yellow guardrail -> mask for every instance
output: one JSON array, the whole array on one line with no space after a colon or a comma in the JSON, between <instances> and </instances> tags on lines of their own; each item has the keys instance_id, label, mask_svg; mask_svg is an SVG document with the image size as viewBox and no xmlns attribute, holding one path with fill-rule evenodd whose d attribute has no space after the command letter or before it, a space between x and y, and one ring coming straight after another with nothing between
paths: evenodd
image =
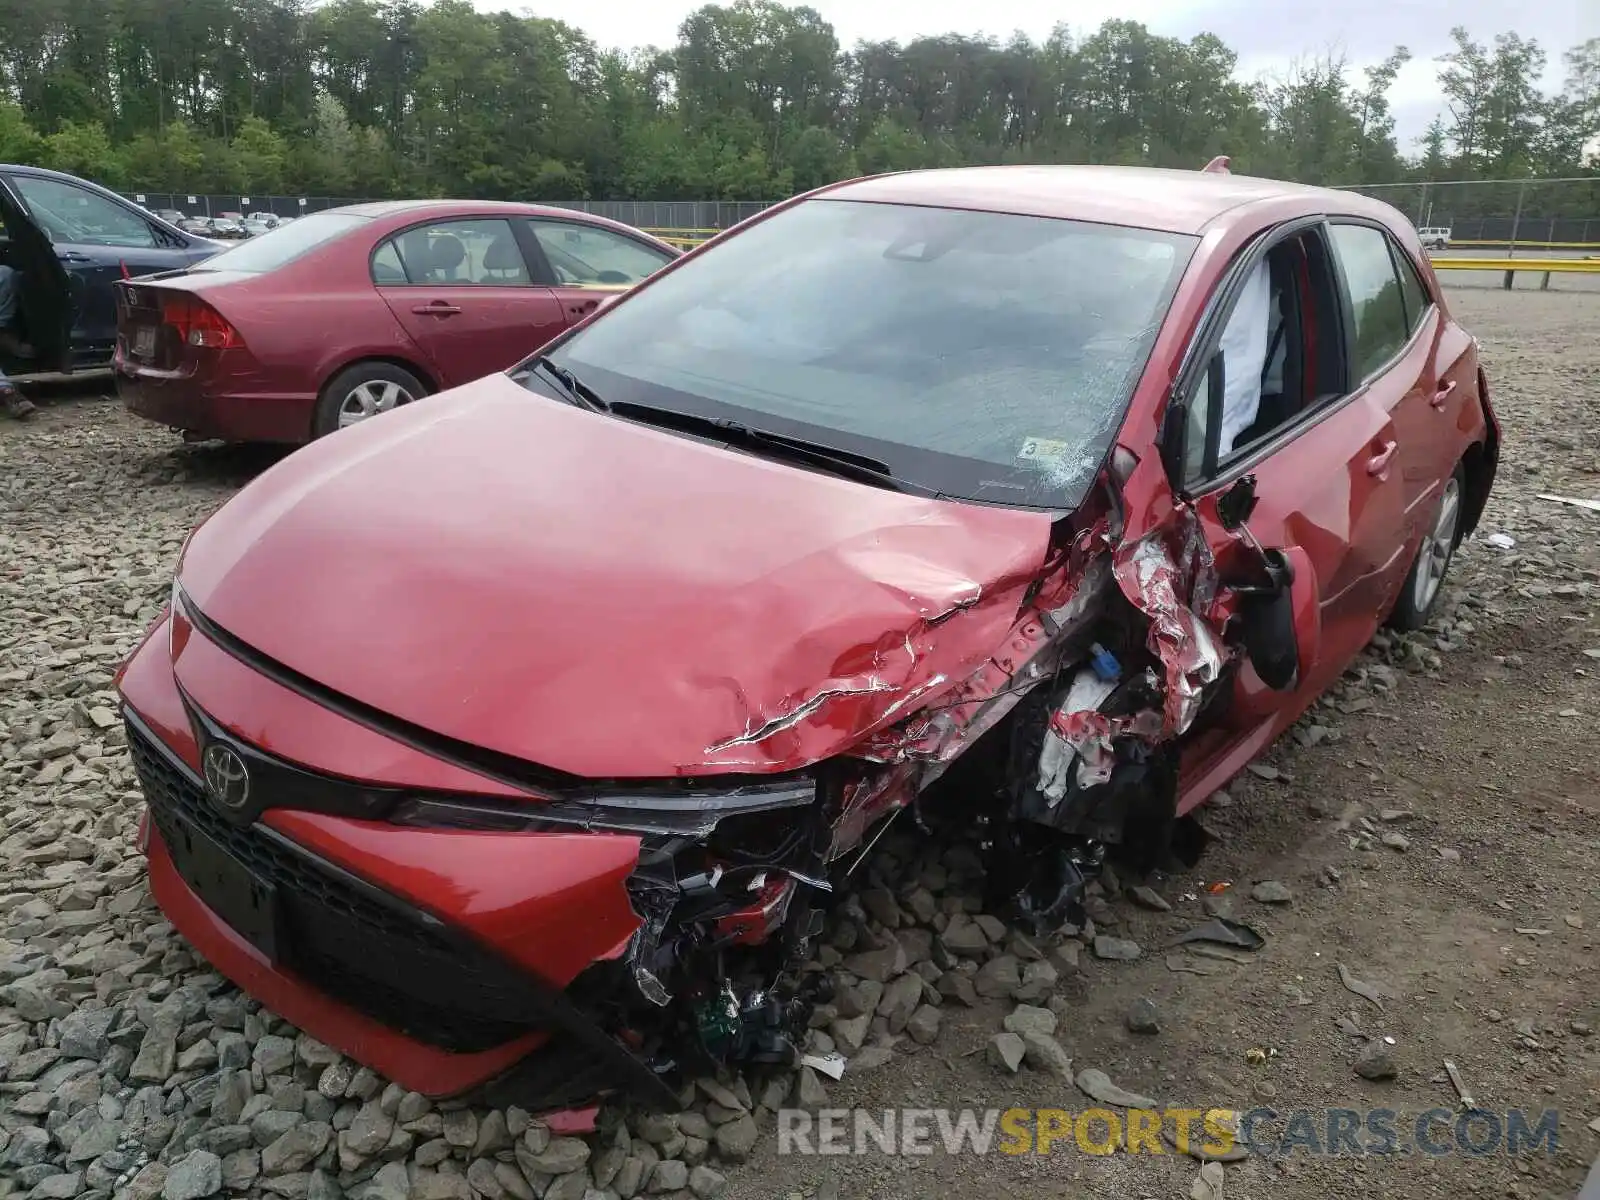
<instances>
[{"instance_id":1,"label":"yellow guardrail","mask_svg":"<svg viewBox=\"0 0 1600 1200\"><path fill-rule=\"evenodd\" d=\"M682 249L692 248L722 231L718 229L662 228L642 227L643 231L659 239Z\"/></svg>"},{"instance_id":2,"label":"yellow guardrail","mask_svg":"<svg viewBox=\"0 0 1600 1200\"><path fill-rule=\"evenodd\" d=\"M1514 243L1519 247L1542 249L1600 250L1600 243L1582 242L1541 241L1519 239ZM1509 239L1488 240L1451 239L1451 246L1484 247L1504 247L1512 244Z\"/></svg>"},{"instance_id":3,"label":"yellow guardrail","mask_svg":"<svg viewBox=\"0 0 1600 1200\"><path fill-rule=\"evenodd\" d=\"M1551 274L1600 274L1600 256L1587 258L1558 259L1553 258L1475 257L1432 257L1431 262L1435 271L1454 270L1502 271L1504 275L1502 286L1505 290L1511 290L1516 272L1534 272L1542 275L1540 290L1548 290Z\"/></svg>"}]
</instances>

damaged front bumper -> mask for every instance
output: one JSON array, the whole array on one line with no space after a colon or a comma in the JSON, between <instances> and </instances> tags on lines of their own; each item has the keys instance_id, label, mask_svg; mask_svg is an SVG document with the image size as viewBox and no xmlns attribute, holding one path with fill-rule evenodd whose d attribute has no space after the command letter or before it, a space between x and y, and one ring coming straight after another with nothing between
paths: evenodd
<instances>
[{"instance_id":1,"label":"damaged front bumper","mask_svg":"<svg viewBox=\"0 0 1600 1200\"><path fill-rule=\"evenodd\" d=\"M654 1106L673 1106L675 1093L647 1061L608 1033L574 996L583 989L558 986L486 939L486 929L465 927L348 869L265 823L237 826L220 815L197 774L130 712L127 719L129 743L149 807L149 861L153 892L174 925L224 974L306 1031L413 1090L436 1096L476 1091L535 1109L566 1107L605 1093L624 1092ZM544 897L550 921L572 930L606 928L592 906L557 894ZM469 872L450 880L441 865L430 885L448 905L480 889ZM532 856L523 886L539 890Z\"/></svg>"}]
</instances>

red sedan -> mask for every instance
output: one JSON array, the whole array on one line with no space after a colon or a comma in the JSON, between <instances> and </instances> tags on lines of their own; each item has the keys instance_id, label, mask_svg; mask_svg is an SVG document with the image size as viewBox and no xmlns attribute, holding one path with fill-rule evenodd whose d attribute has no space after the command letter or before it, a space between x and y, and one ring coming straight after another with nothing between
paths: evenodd
<instances>
[{"instance_id":1,"label":"red sedan","mask_svg":"<svg viewBox=\"0 0 1600 1200\"><path fill-rule=\"evenodd\" d=\"M1340 675L1384 621L1412 629L1426 622L1457 546L1477 525L1496 474L1500 436L1473 337L1458 325L1406 217L1361 195L1203 171L998 166L847 181L792 200L686 255L520 366L290 455L197 528L182 554L171 607L119 675L130 744L148 802L148 863L156 900L210 961L276 1012L412 1089L545 1107L617 1090L670 1106L674 1068L785 1058L815 999L795 972L851 869L899 810L981 826L993 903L1039 931L1079 918L1086 882L1113 856L1133 875L1190 855L1188 812L1252 760Z\"/></svg>"},{"instance_id":2,"label":"red sedan","mask_svg":"<svg viewBox=\"0 0 1600 1200\"><path fill-rule=\"evenodd\" d=\"M131 411L199 438L299 444L432 393L506 369L589 314L606 294L625 290L679 255L680 251L631 227L572 211L506 202L421 201L364 204L309 215L235 247L196 268L119 283L115 366L119 392Z\"/></svg>"}]
</instances>

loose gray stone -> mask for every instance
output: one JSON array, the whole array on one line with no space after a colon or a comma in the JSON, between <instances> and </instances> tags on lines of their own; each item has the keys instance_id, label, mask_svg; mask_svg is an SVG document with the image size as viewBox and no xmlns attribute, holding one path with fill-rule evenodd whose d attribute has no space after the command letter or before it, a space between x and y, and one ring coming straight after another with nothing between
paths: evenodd
<instances>
[{"instance_id":1,"label":"loose gray stone","mask_svg":"<svg viewBox=\"0 0 1600 1200\"><path fill-rule=\"evenodd\" d=\"M1050 1036L1054 1034L1058 1024L1056 1015L1048 1009L1027 1004L1019 1004L1004 1020L1004 1029L1020 1036L1029 1032Z\"/></svg>"},{"instance_id":2,"label":"loose gray stone","mask_svg":"<svg viewBox=\"0 0 1600 1200\"><path fill-rule=\"evenodd\" d=\"M688 1174L688 1187L699 1200L720 1200L727 1190L728 1181L726 1177L708 1166L701 1165L693 1168Z\"/></svg>"},{"instance_id":3,"label":"loose gray stone","mask_svg":"<svg viewBox=\"0 0 1600 1200\"><path fill-rule=\"evenodd\" d=\"M1018 961L1009 955L1002 954L990 960L981 967L974 978L974 987L978 995L987 998L1008 997L1022 982Z\"/></svg>"},{"instance_id":4,"label":"loose gray stone","mask_svg":"<svg viewBox=\"0 0 1600 1200\"><path fill-rule=\"evenodd\" d=\"M193 1150L170 1165L161 1192L162 1200L202 1200L219 1192L222 1187L221 1160L216 1154L203 1150Z\"/></svg>"},{"instance_id":5,"label":"loose gray stone","mask_svg":"<svg viewBox=\"0 0 1600 1200\"><path fill-rule=\"evenodd\" d=\"M647 1190L654 1195L678 1191L688 1185L689 1169L684 1162L674 1159L665 1159L655 1165L651 1173Z\"/></svg>"},{"instance_id":6,"label":"loose gray stone","mask_svg":"<svg viewBox=\"0 0 1600 1200\"><path fill-rule=\"evenodd\" d=\"M1025 1047L1024 1060L1034 1069L1055 1075L1065 1080L1072 1080L1072 1063L1069 1055L1054 1037L1034 1031L1028 1031L1021 1035Z\"/></svg>"},{"instance_id":7,"label":"loose gray stone","mask_svg":"<svg viewBox=\"0 0 1600 1200\"><path fill-rule=\"evenodd\" d=\"M1143 951L1135 941L1107 935L1097 935L1093 941L1093 953L1097 958L1116 961L1132 961L1141 957Z\"/></svg>"},{"instance_id":8,"label":"loose gray stone","mask_svg":"<svg viewBox=\"0 0 1600 1200\"><path fill-rule=\"evenodd\" d=\"M905 1025L905 1031L911 1039L921 1045L929 1045L937 1040L941 1022L941 1010L931 1005L924 1004L915 1010Z\"/></svg>"},{"instance_id":9,"label":"loose gray stone","mask_svg":"<svg viewBox=\"0 0 1600 1200\"><path fill-rule=\"evenodd\" d=\"M1145 997L1135 999L1130 1005L1125 1016L1126 1027L1132 1032L1139 1034L1153 1034L1159 1032L1159 1013L1154 1003Z\"/></svg>"},{"instance_id":10,"label":"loose gray stone","mask_svg":"<svg viewBox=\"0 0 1600 1200\"><path fill-rule=\"evenodd\" d=\"M529 1154L523 1162L525 1171L530 1165L534 1169L548 1175L563 1175L573 1172L586 1165L590 1157L590 1147L582 1140L575 1137L552 1137L542 1152Z\"/></svg>"},{"instance_id":11,"label":"loose gray stone","mask_svg":"<svg viewBox=\"0 0 1600 1200\"><path fill-rule=\"evenodd\" d=\"M1090 1068L1078 1072L1075 1079L1076 1086L1087 1095L1101 1103L1125 1108L1152 1109L1157 1107L1156 1101L1136 1093L1129 1092L1114 1084L1104 1072L1097 1069Z\"/></svg>"},{"instance_id":12,"label":"loose gray stone","mask_svg":"<svg viewBox=\"0 0 1600 1200\"><path fill-rule=\"evenodd\" d=\"M262 1150L261 1155L262 1170L270 1176L303 1171L319 1156L329 1143L332 1133L330 1126L319 1122L306 1122L288 1131Z\"/></svg>"},{"instance_id":13,"label":"loose gray stone","mask_svg":"<svg viewBox=\"0 0 1600 1200\"><path fill-rule=\"evenodd\" d=\"M742 1162L750 1156L758 1138L758 1129L753 1118L746 1114L732 1121L717 1127L713 1141L719 1154L725 1159L734 1162Z\"/></svg>"},{"instance_id":14,"label":"loose gray stone","mask_svg":"<svg viewBox=\"0 0 1600 1200\"><path fill-rule=\"evenodd\" d=\"M1276 880L1263 880L1255 884L1251 891L1251 897L1258 902L1273 905L1289 904L1292 900L1292 892L1285 884Z\"/></svg>"},{"instance_id":15,"label":"loose gray stone","mask_svg":"<svg viewBox=\"0 0 1600 1200\"><path fill-rule=\"evenodd\" d=\"M986 1052L987 1059L991 1065L1014 1074L1019 1070L1025 1056L1026 1046L1023 1038L1012 1032L1005 1031L995 1034L989 1041Z\"/></svg>"},{"instance_id":16,"label":"loose gray stone","mask_svg":"<svg viewBox=\"0 0 1600 1200\"><path fill-rule=\"evenodd\" d=\"M1383 1081L1395 1079L1399 1071L1388 1048L1382 1041L1373 1041L1368 1043L1353 1065L1354 1074L1370 1081Z\"/></svg>"},{"instance_id":17,"label":"loose gray stone","mask_svg":"<svg viewBox=\"0 0 1600 1200\"><path fill-rule=\"evenodd\" d=\"M1153 889L1147 886L1141 885L1129 889L1127 895L1138 906L1155 912L1171 912L1171 904L1163 897Z\"/></svg>"}]
</instances>

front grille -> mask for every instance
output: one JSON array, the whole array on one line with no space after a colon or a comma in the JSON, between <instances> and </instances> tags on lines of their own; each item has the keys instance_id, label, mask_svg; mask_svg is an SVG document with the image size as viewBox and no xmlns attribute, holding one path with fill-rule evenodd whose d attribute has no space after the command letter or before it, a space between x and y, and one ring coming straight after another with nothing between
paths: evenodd
<instances>
[{"instance_id":1,"label":"front grille","mask_svg":"<svg viewBox=\"0 0 1600 1200\"><path fill-rule=\"evenodd\" d=\"M277 891L283 930L280 965L336 998L413 1038L448 1050L467 1053L497 1046L542 1025L544 987L436 918L314 856L260 824L240 828L216 811L199 782L130 718L128 743L154 822L168 848L182 843L186 829L195 829ZM203 881L185 874L186 881L205 900Z\"/></svg>"}]
</instances>

